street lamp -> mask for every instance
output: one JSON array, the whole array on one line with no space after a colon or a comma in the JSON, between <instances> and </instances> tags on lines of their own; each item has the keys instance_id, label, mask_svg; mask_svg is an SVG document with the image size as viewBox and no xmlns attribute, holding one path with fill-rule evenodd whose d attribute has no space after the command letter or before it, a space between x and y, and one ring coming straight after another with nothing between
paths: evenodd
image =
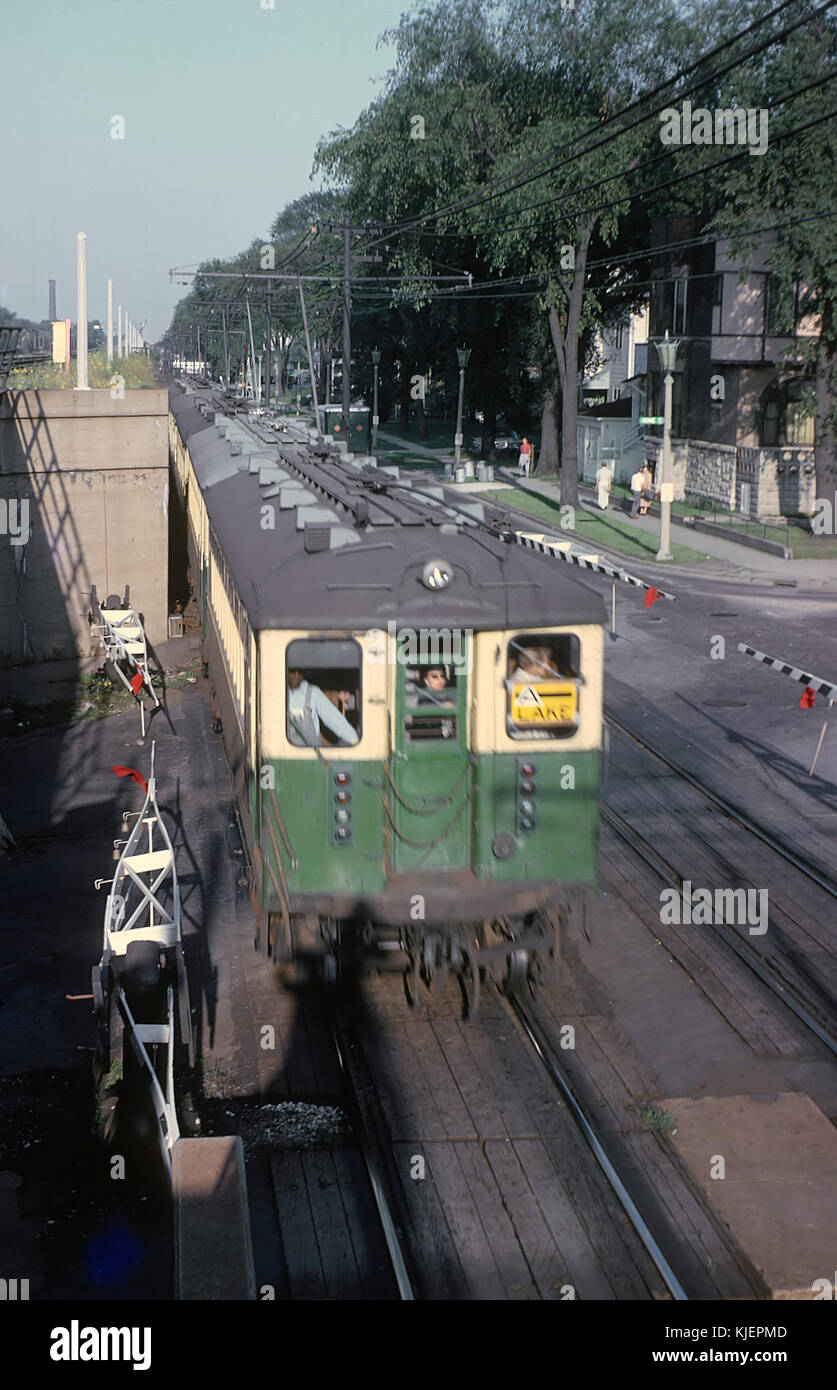
<instances>
[{"instance_id":1,"label":"street lamp","mask_svg":"<svg viewBox=\"0 0 837 1390\"><path fill-rule=\"evenodd\" d=\"M377 448L377 432L379 420L378 409L378 380L379 368L381 360L381 351L376 347L371 353L374 375L373 397L372 438L372 449L374 454Z\"/></svg>"},{"instance_id":2,"label":"street lamp","mask_svg":"<svg viewBox=\"0 0 837 1390\"><path fill-rule=\"evenodd\" d=\"M671 532L671 504L673 500L673 487L670 432L671 431L673 383L677 354L680 344L679 340L670 339L667 329L664 339L656 343L657 351L665 376L663 452L660 486L661 515L660 546L655 558L659 561L673 560L670 546Z\"/></svg>"},{"instance_id":3,"label":"street lamp","mask_svg":"<svg viewBox=\"0 0 837 1390\"><path fill-rule=\"evenodd\" d=\"M455 465L459 466L463 439L462 432L462 422L465 370L467 366L471 350L464 347L456 349L459 366L459 389L457 419L455 438Z\"/></svg>"}]
</instances>

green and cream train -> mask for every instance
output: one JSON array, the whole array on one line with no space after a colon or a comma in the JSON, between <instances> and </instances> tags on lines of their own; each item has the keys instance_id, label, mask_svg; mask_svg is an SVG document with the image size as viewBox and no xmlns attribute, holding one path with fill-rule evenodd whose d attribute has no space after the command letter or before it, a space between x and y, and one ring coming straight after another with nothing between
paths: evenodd
<instances>
[{"instance_id":1,"label":"green and cream train","mask_svg":"<svg viewBox=\"0 0 837 1390\"><path fill-rule=\"evenodd\" d=\"M604 602L563 565L508 540L480 502L317 440L316 432L247 415L211 389L177 387L171 391L170 443L218 728L223 732L249 856L258 941L271 955L334 980L344 969L404 969L417 997L419 981L452 969L474 999L486 969L508 990L517 989L553 945L560 922L596 888L601 762Z\"/></svg>"}]
</instances>

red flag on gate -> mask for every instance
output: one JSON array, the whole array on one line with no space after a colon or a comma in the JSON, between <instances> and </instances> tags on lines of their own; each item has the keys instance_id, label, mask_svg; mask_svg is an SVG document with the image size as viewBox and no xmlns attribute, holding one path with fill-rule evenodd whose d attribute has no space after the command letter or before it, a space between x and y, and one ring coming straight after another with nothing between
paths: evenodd
<instances>
[{"instance_id":1,"label":"red flag on gate","mask_svg":"<svg viewBox=\"0 0 837 1390\"><path fill-rule=\"evenodd\" d=\"M127 776L133 778L141 787L147 794L147 784L143 776L138 770L122 765L112 765L111 770L120 778Z\"/></svg>"},{"instance_id":2,"label":"red flag on gate","mask_svg":"<svg viewBox=\"0 0 837 1390\"><path fill-rule=\"evenodd\" d=\"M143 686L143 675L139 672L131 679L131 688L136 698Z\"/></svg>"},{"instance_id":3,"label":"red flag on gate","mask_svg":"<svg viewBox=\"0 0 837 1390\"><path fill-rule=\"evenodd\" d=\"M646 592L645 601L645 607L650 608L655 601L663 597L663 596L655 587L651 586Z\"/></svg>"},{"instance_id":4,"label":"red flag on gate","mask_svg":"<svg viewBox=\"0 0 837 1390\"><path fill-rule=\"evenodd\" d=\"M815 690L811 687L807 687L803 692L799 702L799 707L803 709L813 708L815 705Z\"/></svg>"}]
</instances>

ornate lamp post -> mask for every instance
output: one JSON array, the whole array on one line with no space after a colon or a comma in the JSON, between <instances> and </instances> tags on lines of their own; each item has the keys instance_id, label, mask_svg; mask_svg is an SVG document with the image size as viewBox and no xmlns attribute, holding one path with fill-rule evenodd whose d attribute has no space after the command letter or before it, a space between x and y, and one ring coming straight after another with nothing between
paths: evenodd
<instances>
[{"instance_id":1,"label":"ornate lamp post","mask_svg":"<svg viewBox=\"0 0 837 1390\"><path fill-rule=\"evenodd\" d=\"M671 524L671 504L673 500L673 487L670 432L672 418L673 374L680 342L670 338L667 329L664 339L656 343L657 351L665 376L663 453L660 486L661 512L660 546L655 558L659 561L673 560L670 546Z\"/></svg>"},{"instance_id":2,"label":"ornate lamp post","mask_svg":"<svg viewBox=\"0 0 837 1390\"><path fill-rule=\"evenodd\" d=\"M457 418L455 438L455 465L459 466L463 439L462 432L462 422L465 372L471 352L469 348L464 347L456 349L459 367L459 388Z\"/></svg>"},{"instance_id":3,"label":"ornate lamp post","mask_svg":"<svg viewBox=\"0 0 837 1390\"><path fill-rule=\"evenodd\" d=\"M372 438L372 449L374 454L377 447L377 432L379 420L378 411L378 390L379 368L381 360L381 353L379 349L375 348L371 353L374 375L373 397Z\"/></svg>"}]
</instances>

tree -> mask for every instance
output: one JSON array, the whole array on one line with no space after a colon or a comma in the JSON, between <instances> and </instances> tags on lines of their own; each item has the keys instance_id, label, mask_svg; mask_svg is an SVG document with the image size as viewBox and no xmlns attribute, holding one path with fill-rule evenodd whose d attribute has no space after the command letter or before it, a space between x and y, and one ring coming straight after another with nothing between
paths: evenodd
<instances>
[{"instance_id":1,"label":"tree","mask_svg":"<svg viewBox=\"0 0 837 1390\"><path fill-rule=\"evenodd\" d=\"M530 294L532 310L540 312L552 355L545 400L542 463L549 463L557 408L562 418L561 500L577 501L577 406L580 342L589 328L604 324L638 299L638 265L591 280L586 266L593 246L614 248L633 205L635 169L656 132L648 122L634 132L617 123L598 132L616 106L627 104L643 84L671 72L691 41L673 0L657 0L638 27L633 0L581 0L576 10L529 0L511 12L481 0L444 0L438 7L403 18L394 35L398 57L384 96L362 115L352 131L338 133L318 147L317 166L338 177L355 205L362 204L367 216L401 223L387 233L393 260L419 274L441 260L475 266L483 279L505 277L498 293ZM634 210L634 232L642 216Z\"/></svg>"},{"instance_id":2,"label":"tree","mask_svg":"<svg viewBox=\"0 0 837 1390\"><path fill-rule=\"evenodd\" d=\"M783 27L804 16L804 22L789 35L772 44L740 73L730 74L719 94L719 102L770 111L766 154L736 160L725 177L713 229L731 238L733 251L743 259L742 275L748 273L750 258L765 238L759 228L770 227L770 267L780 304L785 306L776 325L778 333L794 334L805 316L817 323L816 336L794 340L790 364L807 384L803 399L814 416L817 496L831 501L837 485L837 262L834 251L834 210L837 205L837 161L834 148L834 97L832 81L837 72L837 17L830 11L810 19L810 7L797 0L773 23ZM723 34L749 21L755 12L753 3L743 6L724 0L717 21Z\"/></svg>"}]
</instances>

